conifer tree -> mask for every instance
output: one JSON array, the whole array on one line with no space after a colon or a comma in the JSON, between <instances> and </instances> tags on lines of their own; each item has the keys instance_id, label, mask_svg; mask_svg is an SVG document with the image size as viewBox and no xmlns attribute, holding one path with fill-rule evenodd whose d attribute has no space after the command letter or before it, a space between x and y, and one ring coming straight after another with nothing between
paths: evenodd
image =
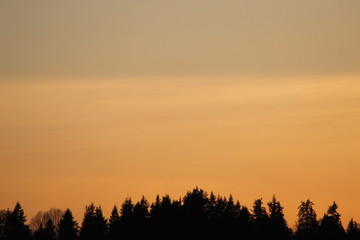
<instances>
[{"instance_id":1,"label":"conifer tree","mask_svg":"<svg viewBox=\"0 0 360 240\"><path fill-rule=\"evenodd\" d=\"M252 214L253 224L255 232L255 239L265 239L265 238L268 234L269 215L268 214L265 207L263 207L263 205L262 198L255 200L253 205Z\"/></svg>"},{"instance_id":2,"label":"conifer tree","mask_svg":"<svg viewBox=\"0 0 360 240\"><path fill-rule=\"evenodd\" d=\"M114 206L109 220L109 239L112 240L120 239L121 237L121 221L120 217L119 212L116 206Z\"/></svg>"},{"instance_id":3,"label":"conifer tree","mask_svg":"<svg viewBox=\"0 0 360 240\"><path fill-rule=\"evenodd\" d=\"M348 224L347 231L346 229L347 239L350 240L360 240L360 227L358 223L351 218L351 219Z\"/></svg>"},{"instance_id":4,"label":"conifer tree","mask_svg":"<svg viewBox=\"0 0 360 240\"><path fill-rule=\"evenodd\" d=\"M339 240L345 239L346 235L345 236L345 231L343 228L340 218L341 215L337 212L338 205L334 202L329 207L327 212L321 220L320 229L320 235L321 239L332 240L330 239Z\"/></svg>"},{"instance_id":5,"label":"conifer tree","mask_svg":"<svg viewBox=\"0 0 360 240\"><path fill-rule=\"evenodd\" d=\"M319 225L318 227L317 217L316 213L313 208L314 203L309 200L302 202L298 208L299 209L297 227L296 234L296 238L300 240L310 240L317 239L318 235L318 231Z\"/></svg>"},{"instance_id":6,"label":"conifer tree","mask_svg":"<svg viewBox=\"0 0 360 240\"><path fill-rule=\"evenodd\" d=\"M132 202L131 198L126 198L122 205L120 210L121 214L120 218L121 222L121 232L124 239L131 238L133 232L135 227L134 226L134 205Z\"/></svg>"},{"instance_id":7,"label":"conifer tree","mask_svg":"<svg viewBox=\"0 0 360 240\"><path fill-rule=\"evenodd\" d=\"M269 239L285 240L290 238L290 230L287 225L287 223L284 217L283 208L280 203L276 198L275 195L271 198L273 199L268 204L270 214L269 223Z\"/></svg>"},{"instance_id":8,"label":"conifer tree","mask_svg":"<svg viewBox=\"0 0 360 240\"><path fill-rule=\"evenodd\" d=\"M33 239L36 240L56 240L56 238L55 225L54 225L52 220L49 218L45 226L44 227L41 223L40 228L35 231Z\"/></svg>"},{"instance_id":9,"label":"conifer tree","mask_svg":"<svg viewBox=\"0 0 360 240\"><path fill-rule=\"evenodd\" d=\"M103 215L101 207L95 207L93 203L92 203L88 206L86 206L84 217L82 225L80 232L80 240L94 240L105 239L107 234L107 223Z\"/></svg>"},{"instance_id":10,"label":"conifer tree","mask_svg":"<svg viewBox=\"0 0 360 240\"><path fill-rule=\"evenodd\" d=\"M21 206L19 202L17 202L15 206L13 211L8 215L4 228L4 232L5 238L7 240L26 240L30 239L31 235L31 233L28 225L25 224L26 220L26 218L24 214L24 211Z\"/></svg>"},{"instance_id":11,"label":"conifer tree","mask_svg":"<svg viewBox=\"0 0 360 240\"><path fill-rule=\"evenodd\" d=\"M11 212L8 208L7 210L0 210L0 240L5 240L5 227L6 221L8 217Z\"/></svg>"},{"instance_id":12,"label":"conifer tree","mask_svg":"<svg viewBox=\"0 0 360 240\"><path fill-rule=\"evenodd\" d=\"M72 213L69 209L67 209L64 214L59 223L58 231L59 239L60 240L77 240L78 238L78 232L79 232L77 223L74 219Z\"/></svg>"}]
</instances>

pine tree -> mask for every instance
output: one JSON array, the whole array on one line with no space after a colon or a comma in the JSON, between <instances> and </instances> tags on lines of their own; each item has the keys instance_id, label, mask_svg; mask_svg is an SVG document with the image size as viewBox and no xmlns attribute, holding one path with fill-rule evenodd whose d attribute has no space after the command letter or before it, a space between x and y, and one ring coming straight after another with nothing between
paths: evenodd
<instances>
[{"instance_id":1,"label":"pine tree","mask_svg":"<svg viewBox=\"0 0 360 240\"><path fill-rule=\"evenodd\" d=\"M6 236L6 240L26 240L30 239L31 235L31 233L28 225L25 224L26 220L26 218L24 214L24 211L21 206L19 202L17 202L15 206L13 211L8 215L4 228L4 235Z\"/></svg>"},{"instance_id":2,"label":"pine tree","mask_svg":"<svg viewBox=\"0 0 360 240\"><path fill-rule=\"evenodd\" d=\"M346 236L340 218L341 215L337 212L338 205L334 201L333 204L329 206L327 213L324 216L321 221L320 228L320 235L321 239L332 240L330 239L339 240L345 239Z\"/></svg>"},{"instance_id":3,"label":"pine tree","mask_svg":"<svg viewBox=\"0 0 360 240\"><path fill-rule=\"evenodd\" d=\"M50 218L47 222L45 226L45 227L41 224L39 228L35 231L33 238L35 240L54 240L56 239L55 226Z\"/></svg>"},{"instance_id":4,"label":"pine tree","mask_svg":"<svg viewBox=\"0 0 360 240\"><path fill-rule=\"evenodd\" d=\"M60 240L77 240L78 238L78 225L76 221L74 219L72 213L69 209L67 209L64 214L59 223L58 231L59 239Z\"/></svg>"},{"instance_id":5,"label":"pine tree","mask_svg":"<svg viewBox=\"0 0 360 240\"><path fill-rule=\"evenodd\" d=\"M134 205L132 202L131 198L126 198L122 205L120 210L121 214L120 218L121 222L121 232L124 239L127 239L132 237L132 234L135 228L134 225Z\"/></svg>"},{"instance_id":6,"label":"pine tree","mask_svg":"<svg viewBox=\"0 0 360 240\"><path fill-rule=\"evenodd\" d=\"M348 224L347 231L346 229L347 239L350 240L360 240L360 227L358 223L351 218L351 219Z\"/></svg>"},{"instance_id":7,"label":"pine tree","mask_svg":"<svg viewBox=\"0 0 360 240\"><path fill-rule=\"evenodd\" d=\"M114 206L109 220L109 239L112 240L120 239L121 237L121 221L120 217L119 212L116 206Z\"/></svg>"},{"instance_id":8,"label":"pine tree","mask_svg":"<svg viewBox=\"0 0 360 240\"><path fill-rule=\"evenodd\" d=\"M148 228L149 208L149 204L147 200L146 200L144 196L143 195L141 200L135 204L133 213L134 215L134 226L135 228L133 234L137 237L145 237L148 233Z\"/></svg>"},{"instance_id":9,"label":"pine tree","mask_svg":"<svg viewBox=\"0 0 360 240\"><path fill-rule=\"evenodd\" d=\"M0 240L5 240L5 227L6 221L8 217L11 212L8 208L7 210L0 210Z\"/></svg>"},{"instance_id":10,"label":"pine tree","mask_svg":"<svg viewBox=\"0 0 360 240\"><path fill-rule=\"evenodd\" d=\"M193 238L202 238L206 237L203 235L206 231L206 229L208 224L208 220L206 212L206 207L208 202L207 193L203 190L196 187L192 192L188 192L183 199L183 207L182 205L184 219L182 224L185 231L183 231L184 235L187 237L191 236Z\"/></svg>"},{"instance_id":11,"label":"pine tree","mask_svg":"<svg viewBox=\"0 0 360 240\"><path fill-rule=\"evenodd\" d=\"M262 198L261 198L254 201L252 212L253 225L255 230L255 239L265 239L268 234L269 222L269 216L267 212L265 207L263 207L263 205Z\"/></svg>"},{"instance_id":12,"label":"pine tree","mask_svg":"<svg viewBox=\"0 0 360 240\"><path fill-rule=\"evenodd\" d=\"M290 230L287 225L287 223L284 217L283 208L280 203L276 198L275 195L271 198L273 199L268 204L270 214L269 225L269 239L285 240L290 238Z\"/></svg>"},{"instance_id":13,"label":"pine tree","mask_svg":"<svg viewBox=\"0 0 360 240\"><path fill-rule=\"evenodd\" d=\"M316 213L313 208L314 203L309 200L305 201L307 202L301 202L300 206L297 208L299 209L297 226L296 237L297 239L301 240L305 239L308 240L312 240L317 238L318 236L318 231L319 225L318 227L317 217Z\"/></svg>"},{"instance_id":14,"label":"pine tree","mask_svg":"<svg viewBox=\"0 0 360 240\"><path fill-rule=\"evenodd\" d=\"M88 206L86 206L85 211L84 217L82 225L80 232L80 240L94 240L105 239L107 234L107 223L103 215L101 207L95 207L93 203L92 203Z\"/></svg>"}]
</instances>

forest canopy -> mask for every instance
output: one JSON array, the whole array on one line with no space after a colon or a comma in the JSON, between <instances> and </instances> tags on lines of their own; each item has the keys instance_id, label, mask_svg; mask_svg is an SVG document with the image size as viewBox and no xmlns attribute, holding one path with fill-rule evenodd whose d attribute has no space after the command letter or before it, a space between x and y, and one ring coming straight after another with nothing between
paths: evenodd
<instances>
[{"instance_id":1,"label":"forest canopy","mask_svg":"<svg viewBox=\"0 0 360 240\"><path fill-rule=\"evenodd\" d=\"M62 210L53 208L46 212L40 212L33 217L28 225L24 210L18 201L13 209L0 210L0 240L108 240L148 238L167 239L176 239L180 238L193 239L220 239L230 237L237 239L271 239L284 240L288 239L303 240L360 240L360 225L351 218L345 229L340 219L341 215L337 210L338 206L334 201L325 213L319 218L313 207L314 203L308 199L301 202L298 208L298 217L295 229L290 229L283 213L283 206L274 195L271 201L264 203L261 198L254 200L253 205L249 208L234 200L231 194L227 197L216 195L212 192L208 193L197 187L179 199L172 199L169 195L157 196L154 202L150 203L144 196L139 201L135 202L130 198L126 198L119 208L115 205L108 219L103 214L102 208L91 203L85 207L84 216L80 224L75 221L70 209Z\"/></svg>"}]
</instances>

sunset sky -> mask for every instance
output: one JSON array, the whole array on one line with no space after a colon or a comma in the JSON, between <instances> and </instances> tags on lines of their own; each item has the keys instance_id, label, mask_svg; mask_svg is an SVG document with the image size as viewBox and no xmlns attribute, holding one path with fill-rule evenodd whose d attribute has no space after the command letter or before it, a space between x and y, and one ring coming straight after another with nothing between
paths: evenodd
<instances>
[{"instance_id":1,"label":"sunset sky","mask_svg":"<svg viewBox=\"0 0 360 240\"><path fill-rule=\"evenodd\" d=\"M285 215L290 227L294 225L299 203L309 198L315 203L315 210L320 218L334 199L338 203L344 226L351 217L360 222L360 0L308 0L294 1L282 0L192 1L188 0L116 1L0 1L0 190L0 209L11 208L20 200L29 219L39 211L54 207L63 209L70 208L80 223L85 205L90 203L101 204L107 218L114 204L120 205L127 196L137 201L143 194L151 203L157 194L178 198L196 186L223 195L231 194L243 204L251 207L254 200L262 196L267 203L274 193L285 207Z\"/></svg>"}]
</instances>

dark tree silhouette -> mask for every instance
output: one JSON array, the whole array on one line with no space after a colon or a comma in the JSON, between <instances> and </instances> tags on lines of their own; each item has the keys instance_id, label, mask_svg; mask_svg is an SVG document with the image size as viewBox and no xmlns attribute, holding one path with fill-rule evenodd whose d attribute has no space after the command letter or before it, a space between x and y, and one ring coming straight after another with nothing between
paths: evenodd
<instances>
[{"instance_id":1,"label":"dark tree silhouette","mask_svg":"<svg viewBox=\"0 0 360 240\"><path fill-rule=\"evenodd\" d=\"M290 236L291 232L287 225L287 223L284 217L283 208L280 203L276 198L277 197L273 196L272 201L268 202L269 212L270 212L269 227L269 239L285 240L290 239Z\"/></svg>"},{"instance_id":2,"label":"dark tree silhouette","mask_svg":"<svg viewBox=\"0 0 360 240\"><path fill-rule=\"evenodd\" d=\"M72 213L69 209L67 209L64 214L59 223L58 230L58 236L59 240L77 240L78 238L78 232L79 232L77 223L74 219Z\"/></svg>"},{"instance_id":3,"label":"dark tree silhouette","mask_svg":"<svg viewBox=\"0 0 360 240\"><path fill-rule=\"evenodd\" d=\"M95 207L93 203L92 203L88 206L86 206L85 211L84 217L82 225L80 232L80 240L94 240L105 239L107 234L107 223L103 215L101 207Z\"/></svg>"},{"instance_id":4,"label":"dark tree silhouette","mask_svg":"<svg viewBox=\"0 0 360 240\"><path fill-rule=\"evenodd\" d=\"M131 237L133 232L134 232L135 227L134 214L134 205L132 202L131 198L126 198L121 207L121 211L120 209L121 215L120 219L121 221L121 226L120 230L124 239L127 239Z\"/></svg>"},{"instance_id":5,"label":"dark tree silhouette","mask_svg":"<svg viewBox=\"0 0 360 240\"><path fill-rule=\"evenodd\" d=\"M43 225L39 225L41 226L35 232L33 238L35 240L56 240L56 237L55 226L52 220L49 218L44 228Z\"/></svg>"},{"instance_id":6,"label":"dark tree silhouette","mask_svg":"<svg viewBox=\"0 0 360 240\"><path fill-rule=\"evenodd\" d=\"M181 201L172 201L169 195L163 196L161 200L158 194L155 201L152 205L151 203L150 212L150 220L151 234L154 238L167 239L175 232L181 231L179 225L180 225L179 221L181 217Z\"/></svg>"},{"instance_id":7,"label":"dark tree silhouette","mask_svg":"<svg viewBox=\"0 0 360 240\"><path fill-rule=\"evenodd\" d=\"M5 240L5 224L8 217L11 212L8 208L7 210L0 210L0 240Z\"/></svg>"},{"instance_id":8,"label":"dark tree silhouette","mask_svg":"<svg viewBox=\"0 0 360 240\"><path fill-rule=\"evenodd\" d=\"M249 239L253 238L253 232L252 217L250 212L246 206L242 206L239 213L238 220L238 225L239 229L238 230L238 234L240 237L240 239Z\"/></svg>"},{"instance_id":9,"label":"dark tree silhouette","mask_svg":"<svg viewBox=\"0 0 360 240\"><path fill-rule=\"evenodd\" d=\"M338 205L334 202L333 203L333 204L329 207L327 212L321 220L320 229L320 238L326 240L342 240L346 239L346 236L345 231L342 225L340 218L341 215L337 212Z\"/></svg>"},{"instance_id":10,"label":"dark tree silhouette","mask_svg":"<svg viewBox=\"0 0 360 240\"><path fill-rule=\"evenodd\" d=\"M346 229L347 239L350 240L360 240L360 227L358 223L351 218L351 219L348 224L347 231Z\"/></svg>"},{"instance_id":11,"label":"dark tree silhouette","mask_svg":"<svg viewBox=\"0 0 360 240\"><path fill-rule=\"evenodd\" d=\"M206 233L207 227L207 218L206 209L208 201L207 194L205 191L197 187L191 192L187 192L183 200L183 205L182 207L184 220L183 218L182 227L184 228L184 232L185 236L192 236L192 238L205 238L204 233Z\"/></svg>"},{"instance_id":12,"label":"dark tree silhouette","mask_svg":"<svg viewBox=\"0 0 360 240\"><path fill-rule=\"evenodd\" d=\"M24 211L21 206L19 202L17 202L15 206L13 211L10 212L7 218L5 223L4 230L5 239L8 240L26 240L30 239L31 235L31 232L28 225L25 224L26 220L26 218L24 214Z\"/></svg>"},{"instance_id":13,"label":"dark tree silhouette","mask_svg":"<svg viewBox=\"0 0 360 240\"><path fill-rule=\"evenodd\" d=\"M301 202L300 206L297 208L299 209L298 218L297 228L296 235L296 239L303 240L310 240L317 239L318 235L318 231L319 225L318 227L317 217L316 213L313 208L314 203L309 200L305 201L307 202Z\"/></svg>"},{"instance_id":14,"label":"dark tree silhouette","mask_svg":"<svg viewBox=\"0 0 360 240\"><path fill-rule=\"evenodd\" d=\"M133 236L137 238L144 237L148 236L148 230L149 230L148 226L149 222L149 204L147 200L146 200L144 196L142 196L141 200L135 204L133 213L135 225L134 224L135 230L134 228Z\"/></svg>"},{"instance_id":15,"label":"dark tree silhouette","mask_svg":"<svg viewBox=\"0 0 360 240\"><path fill-rule=\"evenodd\" d=\"M119 211L115 205L112 211L108 223L104 216L100 206L96 206L92 203L86 207L80 232L71 212L68 208L61 218L57 228L51 217L42 212L35 217L33 223L40 224L32 236L21 205L17 203L13 211L7 210L0 210L0 240L110 240L133 239L224 239L265 240L269 239L288 240L360 240L360 227L352 218L345 231L340 220L341 216L338 211L338 205L334 202L319 221L313 207L314 203L309 200L300 203L296 230L294 234L288 226L284 216L283 207L274 195L269 203L267 203L268 209L264 206L261 198L254 201L251 212L246 206L242 206L239 201L234 201L232 194L227 197L216 195L212 192L208 195L205 191L196 187L192 191L188 191L182 199L172 200L168 194L162 197L158 195L151 206L144 196L134 204L130 198L126 198ZM43 222L46 217L47 221Z\"/></svg>"},{"instance_id":16,"label":"dark tree silhouette","mask_svg":"<svg viewBox=\"0 0 360 240\"><path fill-rule=\"evenodd\" d=\"M121 238L121 230L120 232L121 226L121 219L119 213L119 212L116 206L114 206L109 220L109 240L116 240Z\"/></svg>"},{"instance_id":17,"label":"dark tree silhouette","mask_svg":"<svg viewBox=\"0 0 360 240\"><path fill-rule=\"evenodd\" d=\"M253 224L255 232L254 234L254 238L259 239L264 239L268 236L269 232L269 216L267 212L265 207L263 207L263 205L262 198L255 200L253 205L252 214Z\"/></svg>"}]
</instances>

